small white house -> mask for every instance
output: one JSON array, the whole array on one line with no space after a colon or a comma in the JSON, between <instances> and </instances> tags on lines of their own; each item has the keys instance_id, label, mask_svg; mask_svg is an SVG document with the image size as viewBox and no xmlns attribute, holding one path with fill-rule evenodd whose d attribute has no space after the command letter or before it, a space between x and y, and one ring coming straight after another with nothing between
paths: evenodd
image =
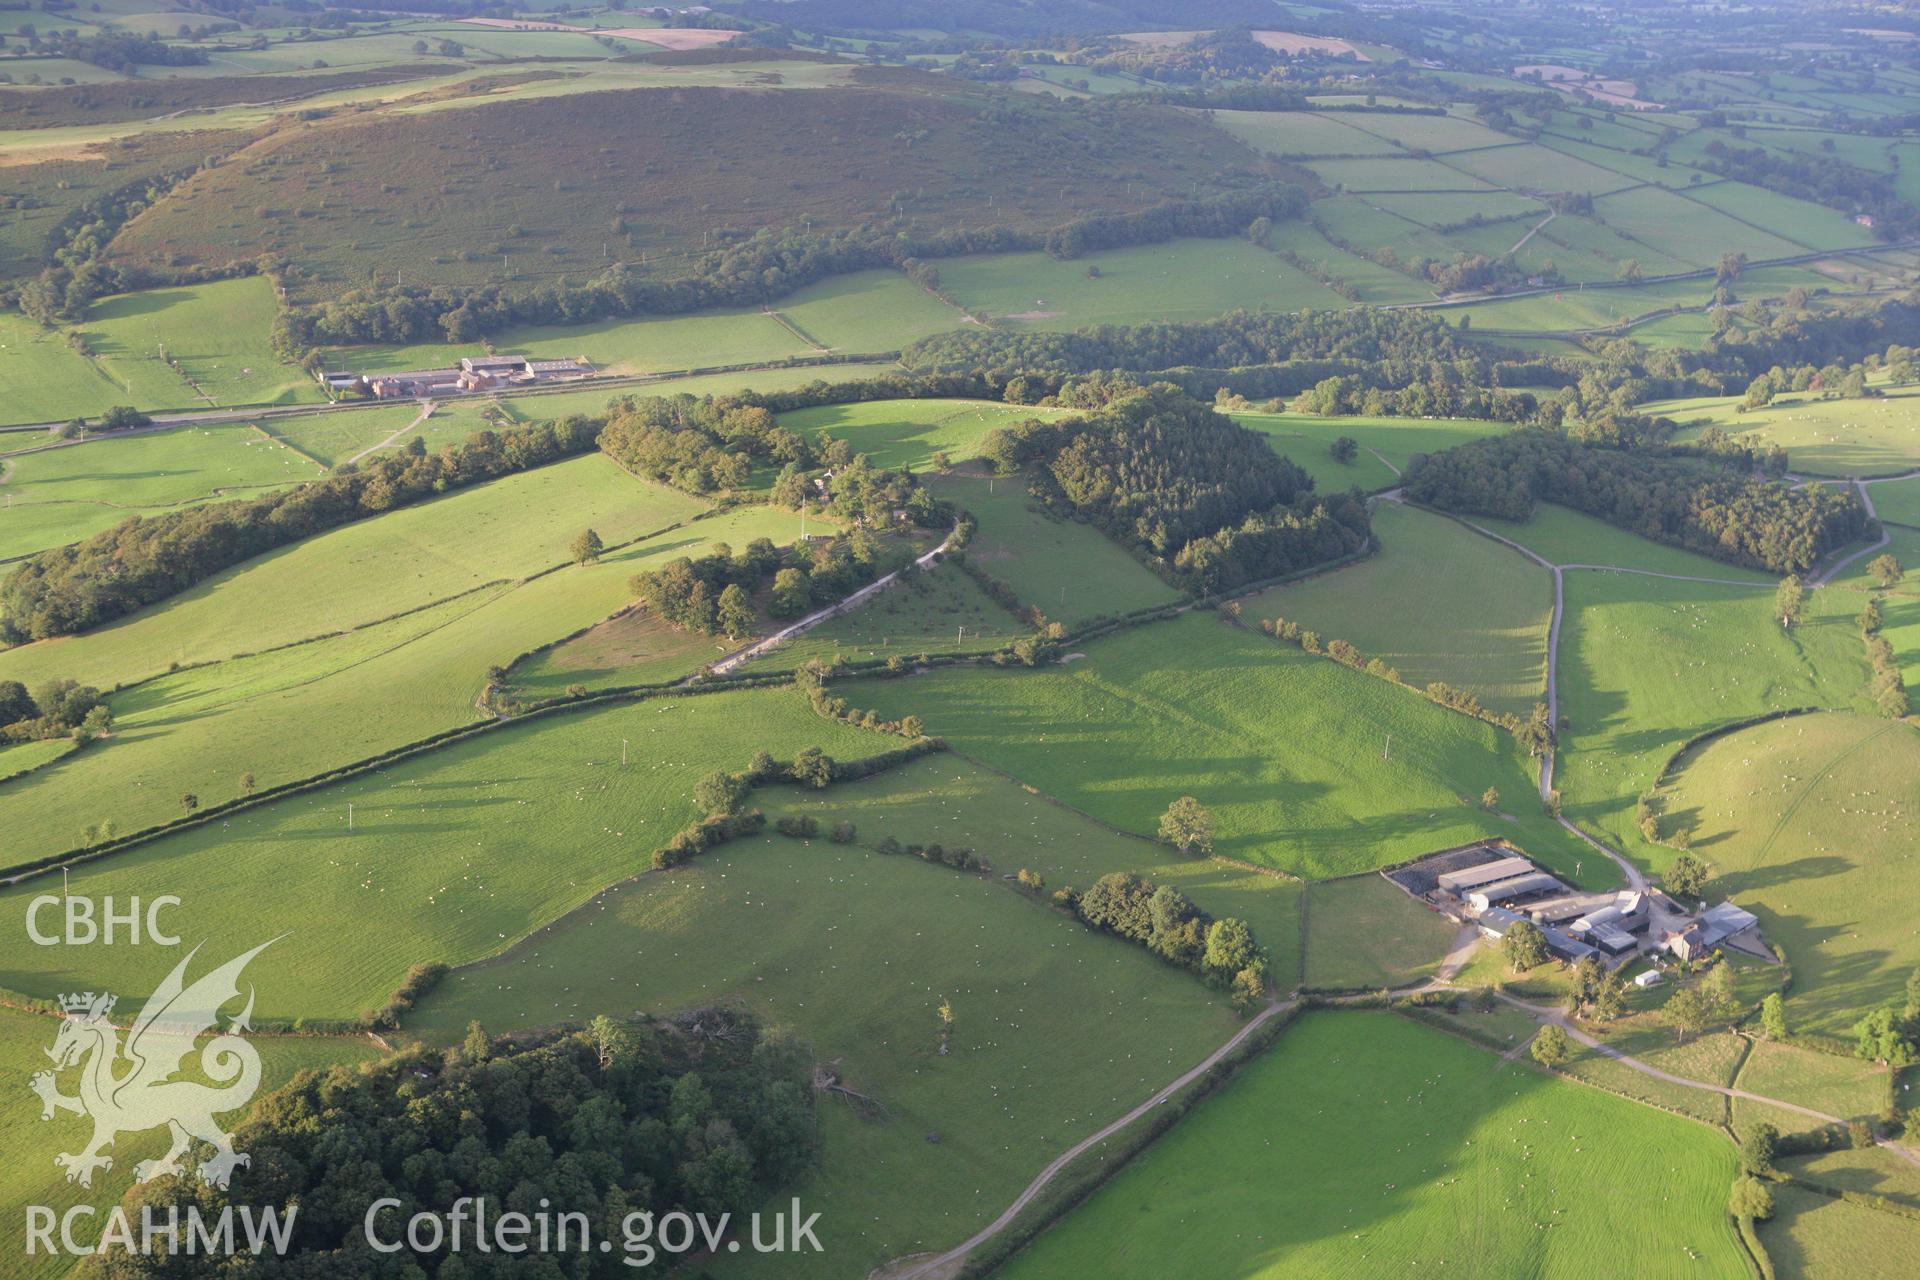
<instances>
[{"instance_id":1,"label":"small white house","mask_svg":"<svg viewBox=\"0 0 1920 1280\"><path fill-rule=\"evenodd\" d=\"M1663 975L1660 971L1651 969L1637 975L1633 980L1635 986L1642 989L1648 989L1658 985L1663 981Z\"/></svg>"}]
</instances>

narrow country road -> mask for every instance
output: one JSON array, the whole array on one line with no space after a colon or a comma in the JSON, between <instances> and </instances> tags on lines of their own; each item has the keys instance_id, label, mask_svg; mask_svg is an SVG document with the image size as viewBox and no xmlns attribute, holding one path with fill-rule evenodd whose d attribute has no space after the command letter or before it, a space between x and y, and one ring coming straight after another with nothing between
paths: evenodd
<instances>
[{"instance_id":1,"label":"narrow country road","mask_svg":"<svg viewBox=\"0 0 1920 1280\"><path fill-rule=\"evenodd\" d=\"M1890 541L1890 535L1883 526L1877 541L1836 561L1824 571L1812 579L1809 585L1819 587L1829 584L1838 573L1854 562L1887 546ZM1855 478L1853 483L1870 519L1877 521L1877 513L1865 482Z\"/></svg>"},{"instance_id":2,"label":"narrow country road","mask_svg":"<svg viewBox=\"0 0 1920 1280\"><path fill-rule=\"evenodd\" d=\"M1716 1093L1729 1098L1758 1103L1792 1112L1826 1124L1846 1126L1847 1119L1800 1105L1735 1087L1714 1084L1681 1076L1662 1070L1612 1047L1574 1026L1562 1009L1527 1002L1502 992L1494 992L1500 1000L1534 1016L1542 1022L1558 1026L1571 1038L1601 1054L1653 1079L1678 1086ZM1876 1144L1906 1162L1920 1167L1920 1155L1897 1143L1883 1139L1876 1139Z\"/></svg>"},{"instance_id":3,"label":"narrow country road","mask_svg":"<svg viewBox=\"0 0 1920 1280\"><path fill-rule=\"evenodd\" d=\"M889 1280L924 1280L929 1277L944 1277L974 1249L1006 1228L1060 1172L1077 1157L1140 1119L1165 1100L1203 1075L1274 1016L1294 1008L1298 1001L1292 1000L1270 1003L1225 1042L1194 1067L1119 1118L1080 1141L1049 1163L998 1218L957 1247L929 1258L914 1259L879 1269Z\"/></svg>"}]
</instances>

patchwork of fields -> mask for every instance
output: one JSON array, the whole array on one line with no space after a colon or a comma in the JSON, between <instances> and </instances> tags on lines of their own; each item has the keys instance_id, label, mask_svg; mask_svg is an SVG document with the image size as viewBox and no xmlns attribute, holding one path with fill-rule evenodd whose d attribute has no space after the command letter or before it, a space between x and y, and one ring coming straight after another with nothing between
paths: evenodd
<instances>
[{"instance_id":1,"label":"patchwork of fields","mask_svg":"<svg viewBox=\"0 0 1920 1280\"><path fill-rule=\"evenodd\" d=\"M1920 395L1910 383L1920 165L1912 41L1759 8L1633 4L1579 32L1532 6L1302 11L1313 31L1115 31L1129 5L978 5L959 29L868 27L870 5L742 5L694 18L532 8L512 17L170 11L140 0L0 12L0 611L115 621L0 652L0 915L44 894L180 899L166 923L207 959L275 938L245 974L252 1017L361 1027L368 1035L258 1035L268 1091L302 1071L421 1053L403 1089L432 1094L434 1053L505 1057L603 1014L695 1046L748 1013L814 1072L770 1090L751 1124L706 1124L711 1056L671 1088L672 1130L622 1129L614 1098L627 1043L602 1035L594 1121L636 1205L678 1177L712 1205L797 1200L821 1217L826 1253L767 1260L722 1246L692 1264L712 1276L1394 1276L1893 1277L1920 1244L1911 1069L1844 1055L1870 1009L1913 1039L1920 739L1884 668L1920 678ZM1596 894L1694 855L1787 963L1745 953L1668 971L1550 1071L1526 1051L1575 983L1558 959L1528 969L1376 872L1492 840ZM63 1182L49 1154L83 1142L79 1115L44 1123L27 1084L61 1024L29 1003L112 990L128 1023L179 957L153 947L54 948L0 929L1 1201L61 1208L172 1194L132 1181L162 1136L127 1132L91 1189ZM1776 576L1654 542L1629 528L1807 538L1805 491L1751 486L1739 455L1712 489L1664 454L1720 435L1789 452L1789 479L1869 496L1879 537L1782 624ZM1620 524L1543 502L1526 522L1456 518L1406 500L1429 456L1521 428L1561 432ZM490 355L585 359L596 382L334 406L313 370L396 373ZM1864 1123L1885 1140L1781 1159L1770 1221L1734 1222L1735 1136L1821 1127L1793 1105ZM626 418L598 452L496 475L450 447L523 449L511 429L656 396L685 398ZM311 485L258 530L201 519L150 548L44 555L142 517ZM1015 475L989 474L989 432L1088 412L1071 449L1040 434ZM958 523L970 538L843 612L812 615ZM1461 479L1453 510L1506 510L1543 476L1489 469ZM815 1134L818 1146L764 1186L747 1159L761 1127ZM423 1205L507 1164L406 1160ZM1428 987L1398 1012L1291 1009L1303 995ZM1323 378L1410 416L1310 416ZM536 1088L485 1123L581 1128ZM149 554L172 592L121 616L109 606ZM1352 666L1259 630L1277 618L1359 651ZM1730 1002L1688 1033L1686 997L1730 974ZM723 674L710 665L806 613L800 632ZM1774 367L1804 387L1747 411L1748 381ZM271 1196L282 1156L266 1151L231 1194ZM0 1280L50 1280L68 1267L9 1253ZM705 397L784 392L776 416ZM1778 991L1791 1035L1761 1029L1759 1001ZM1514 726L1552 701L1552 741ZM767 822L704 843L739 808ZM130 408L160 421L90 436ZM428 1280L461 1269L417 1249Z\"/></svg>"}]
</instances>

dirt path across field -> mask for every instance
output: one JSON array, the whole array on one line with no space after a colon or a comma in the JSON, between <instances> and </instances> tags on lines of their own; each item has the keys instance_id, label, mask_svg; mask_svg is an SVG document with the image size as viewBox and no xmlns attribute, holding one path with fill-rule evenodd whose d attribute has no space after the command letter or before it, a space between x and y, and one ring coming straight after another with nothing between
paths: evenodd
<instances>
[{"instance_id":1,"label":"dirt path across field","mask_svg":"<svg viewBox=\"0 0 1920 1280\"><path fill-rule=\"evenodd\" d=\"M393 445L403 436L426 422L438 406L431 398L420 402L420 407L417 415L412 421L395 431L386 438L351 456L339 465L344 466L356 464L360 459Z\"/></svg>"}]
</instances>

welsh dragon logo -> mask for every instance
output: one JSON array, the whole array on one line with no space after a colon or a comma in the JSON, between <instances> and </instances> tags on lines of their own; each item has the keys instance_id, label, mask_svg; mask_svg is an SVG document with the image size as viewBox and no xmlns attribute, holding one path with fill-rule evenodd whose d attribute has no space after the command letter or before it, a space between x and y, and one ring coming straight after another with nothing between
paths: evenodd
<instances>
[{"instance_id":1,"label":"welsh dragon logo","mask_svg":"<svg viewBox=\"0 0 1920 1280\"><path fill-rule=\"evenodd\" d=\"M250 986L243 1011L219 1029L219 1010L240 995L238 981L243 968L272 941L241 955L187 985L184 976L199 947L195 947L156 989L128 1030L124 1046L110 1018L116 997L92 992L61 997L63 1018L53 1046L46 1051L56 1067L34 1074L29 1085L42 1102L42 1121L64 1110L93 1120L92 1138L80 1152L55 1156L68 1181L90 1187L96 1169L112 1169L113 1159L103 1153L119 1135L165 1126L172 1143L163 1157L135 1165L137 1183L175 1172L195 1139L211 1144L216 1152L198 1166L201 1180L224 1189L235 1168L249 1164L249 1157L232 1149L232 1136L221 1128L215 1117L247 1104L260 1085L261 1067L257 1051L245 1038L255 999ZM58 1074L79 1065L78 1095L59 1093ZM179 1077L193 1066L209 1083ZM202 1045L201 1037L211 1030L217 1033Z\"/></svg>"}]
</instances>

